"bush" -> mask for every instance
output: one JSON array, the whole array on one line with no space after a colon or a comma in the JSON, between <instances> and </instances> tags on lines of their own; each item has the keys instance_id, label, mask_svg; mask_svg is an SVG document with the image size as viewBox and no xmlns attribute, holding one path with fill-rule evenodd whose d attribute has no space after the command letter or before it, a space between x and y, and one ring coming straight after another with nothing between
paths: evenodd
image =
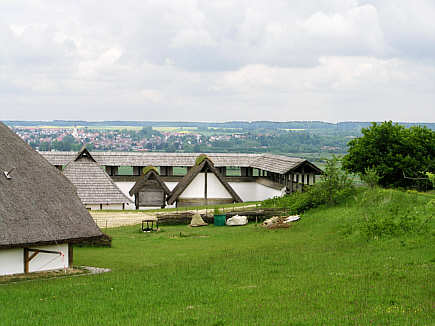
<instances>
[{"instance_id":1,"label":"bush","mask_svg":"<svg viewBox=\"0 0 435 326\"><path fill-rule=\"evenodd\" d=\"M426 172L426 175L431 183L432 183L433 188L435 188L435 175L434 173Z\"/></svg>"},{"instance_id":2,"label":"bush","mask_svg":"<svg viewBox=\"0 0 435 326\"><path fill-rule=\"evenodd\" d=\"M418 195L414 193L379 189L366 190L358 201L358 205L361 211L362 218L359 224L359 228L363 234L368 238L376 238L384 236L395 236L403 234L424 232L428 231L431 217L429 204L423 205L418 205Z\"/></svg>"},{"instance_id":3,"label":"bush","mask_svg":"<svg viewBox=\"0 0 435 326\"><path fill-rule=\"evenodd\" d=\"M334 156L333 158L327 161L325 169L325 174L321 176L320 181L314 185L305 187L306 191L293 193L282 197L277 197L263 201L262 206L265 207L282 207L288 209L290 214L299 214L309 209L325 204L336 204L349 197L354 193L354 189L351 178L339 167L340 160Z\"/></svg>"},{"instance_id":4,"label":"bush","mask_svg":"<svg viewBox=\"0 0 435 326\"><path fill-rule=\"evenodd\" d=\"M372 168L366 168L363 173L360 174L360 179L368 186L372 189L378 186L380 177L377 172L376 169Z\"/></svg>"}]
</instances>

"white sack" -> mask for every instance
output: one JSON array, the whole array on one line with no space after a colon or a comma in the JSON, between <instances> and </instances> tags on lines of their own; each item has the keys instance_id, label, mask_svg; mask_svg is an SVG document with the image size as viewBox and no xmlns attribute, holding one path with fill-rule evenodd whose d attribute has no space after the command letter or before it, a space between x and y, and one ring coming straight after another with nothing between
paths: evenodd
<instances>
[{"instance_id":1,"label":"white sack","mask_svg":"<svg viewBox=\"0 0 435 326\"><path fill-rule=\"evenodd\" d=\"M192 218L190 225L192 227L196 227L209 225L207 223L203 221L202 217L197 213L195 213Z\"/></svg>"},{"instance_id":2,"label":"white sack","mask_svg":"<svg viewBox=\"0 0 435 326\"><path fill-rule=\"evenodd\" d=\"M301 218L300 217L299 215L292 215L294 216L290 216L286 218L285 217L284 223L288 223L292 222L297 221Z\"/></svg>"},{"instance_id":3,"label":"white sack","mask_svg":"<svg viewBox=\"0 0 435 326\"><path fill-rule=\"evenodd\" d=\"M231 226L238 226L245 225L248 223L248 219L246 216L242 216L236 215L231 218L227 219L226 224L226 225Z\"/></svg>"}]
</instances>

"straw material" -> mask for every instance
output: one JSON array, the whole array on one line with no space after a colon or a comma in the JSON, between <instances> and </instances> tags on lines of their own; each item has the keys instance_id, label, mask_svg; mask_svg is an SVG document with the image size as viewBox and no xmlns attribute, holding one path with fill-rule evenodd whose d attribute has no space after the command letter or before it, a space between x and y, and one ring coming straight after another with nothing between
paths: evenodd
<instances>
[{"instance_id":1,"label":"straw material","mask_svg":"<svg viewBox=\"0 0 435 326\"><path fill-rule=\"evenodd\" d=\"M71 242L69 243L79 242L85 239L97 238L103 235L81 202L74 187L62 173L35 151L4 124L0 123L0 248L22 247L28 245L40 245ZM5 178L4 171L10 171L12 167L16 169L10 174L10 179Z\"/></svg>"},{"instance_id":2,"label":"straw material","mask_svg":"<svg viewBox=\"0 0 435 326\"><path fill-rule=\"evenodd\" d=\"M77 189L77 193L83 204L114 204L133 203L128 197L127 198L109 176L99 165L88 151L84 147L77 155L75 159L66 166L63 172L66 177L74 184Z\"/></svg>"}]
</instances>

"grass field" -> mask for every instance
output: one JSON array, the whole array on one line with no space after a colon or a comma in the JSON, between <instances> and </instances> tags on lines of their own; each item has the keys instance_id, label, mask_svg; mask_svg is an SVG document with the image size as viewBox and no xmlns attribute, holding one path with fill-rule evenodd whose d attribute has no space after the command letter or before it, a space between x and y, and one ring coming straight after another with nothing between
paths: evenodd
<instances>
[{"instance_id":1,"label":"grass field","mask_svg":"<svg viewBox=\"0 0 435 326\"><path fill-rule=\"evenodd\" d=\"M252 224L242 227L207 227L192 229L186 226L164 226L161 233L141 234L137 226L107 230L113 238L113 248L75 248L75 264L112 268L112 272L98 275L75 277L44 281L40 280L0 286L0 325L254 325L434 325L434 262L433 233L421 235L412 235L368 241L356 234L346 236L344 229L358 219L360 213L351 200L337 207L321 207L308 212L290 229L265 230ZM421 196L415 203L416 210L422 208L432 198Z\"/></svg>"}]
</instances>

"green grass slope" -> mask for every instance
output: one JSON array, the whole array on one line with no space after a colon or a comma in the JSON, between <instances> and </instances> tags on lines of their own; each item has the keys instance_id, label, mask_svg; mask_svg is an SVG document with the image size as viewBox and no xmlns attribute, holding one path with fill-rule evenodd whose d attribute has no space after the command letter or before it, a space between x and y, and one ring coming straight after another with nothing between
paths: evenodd
<instances>
[{"instance_id":1,"label":"green grass slope","mask_svg":"<svg viewBox=\"0 0 435 326\"><path fill-rule=\"evenodd\" d=\"M305 213L302 220L289 229L265 230L252 224L242 227L207 227L192 229L185 226L164 226L161 233L141 234L138 226L108 230L113 239L113 248L76 248L75 264L112 268L112 272L98 275L26 282L0 286L0 325L251 325L432 325L434 321L434 276L433 224L429 224L430 231L369 240L350 226L359 224L363 217L360 205L352 199L336 207L321 207ZM427 204L431 198L416 195L411 209L431 215Z\"/></svg>"}]
</instances>

